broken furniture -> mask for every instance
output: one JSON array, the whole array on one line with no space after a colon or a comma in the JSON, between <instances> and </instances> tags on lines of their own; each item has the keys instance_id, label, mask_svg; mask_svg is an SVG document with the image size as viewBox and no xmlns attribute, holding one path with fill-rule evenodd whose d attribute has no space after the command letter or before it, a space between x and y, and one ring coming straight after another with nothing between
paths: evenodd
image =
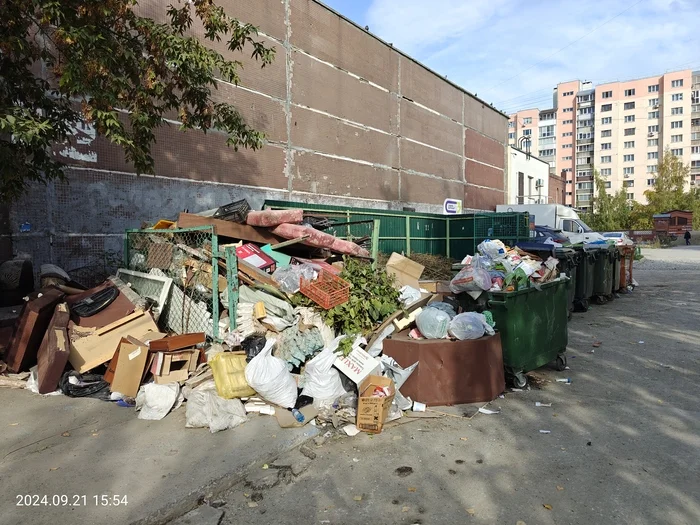
<instances>
[{"instance_id":1,"label":"broken furniture","mask_svg":"<svg viewBox=\"0 0 700 525\"><path fill-rule=\"evenodd\" d=\"M38 389L40 394L47 394L56 390L67 363L70 351L70 347L67 329L70 319L67 303L60 303L56 307L43 338L37 357L38 365L37 369Z\"/></svg>"}]
</instances>

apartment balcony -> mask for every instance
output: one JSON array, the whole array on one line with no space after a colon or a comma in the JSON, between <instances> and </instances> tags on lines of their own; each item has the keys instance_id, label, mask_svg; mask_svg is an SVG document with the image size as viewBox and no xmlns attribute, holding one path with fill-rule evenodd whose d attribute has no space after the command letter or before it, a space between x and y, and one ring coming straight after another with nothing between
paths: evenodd
<instances>
[{"instance_id":1,"label":"apartment balcony","mask_svg":"<svg viewBox=\"0 0 700 525\"><path fill-rule=\"evenodd\" d=\"M539 120L538 126L543 126L556 125L556 119L550 119L546 120Z\"/></svg>"},{"instance_id":2,"label":"apartment balcony","mask_svg":"<svg viewBox=\"0 0 700 525\"><path fill-rule=\"evenodd\" d=\"M593 177L591 176L577 176L576 181L579 182L591 182L593 181Z\"/></svg>"},{"instance_id":3,"label":"apartment balcony","mask_svg":"<svg viewBox=\"0 0 700 525\"><path fill-rule=\"evenodd\" d=\"M595 139L593 138L589 138L585 139L576 139L576 144L579 145L584 145L593 144Z\"/></svg>"}]
</instances>

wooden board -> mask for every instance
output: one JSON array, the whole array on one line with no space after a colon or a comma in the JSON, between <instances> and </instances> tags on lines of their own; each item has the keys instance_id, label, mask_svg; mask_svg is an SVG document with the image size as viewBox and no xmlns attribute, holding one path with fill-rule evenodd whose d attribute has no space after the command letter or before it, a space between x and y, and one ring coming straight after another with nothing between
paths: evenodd
<instances>
[{"instance_id":1,"label":"wooden board","mask_svg":"<svg viewBox=\"0 0 700 525\"><path fill-rule=\"evenodd\" d=\"M213 225L215 234L236 239L265 244L276 244L285 240L271 233L269 230L222 220L185 213L180 213L177 223L178 227L183 228Z\"/></svg>"},{"instance_id":2,"label":"wooden board","mask_svg":"<svg viewBox=\"0 0 700 525\"><path fill-rule=\"evenodd\" d=\"M57 305L38 352L38 368L37 372L39 394L46 394L54 391L58 386L60 379L68 360L69 346L66 330L70 319L70 315L66 303L62 303Z\"/></svg>"}]
</instances>

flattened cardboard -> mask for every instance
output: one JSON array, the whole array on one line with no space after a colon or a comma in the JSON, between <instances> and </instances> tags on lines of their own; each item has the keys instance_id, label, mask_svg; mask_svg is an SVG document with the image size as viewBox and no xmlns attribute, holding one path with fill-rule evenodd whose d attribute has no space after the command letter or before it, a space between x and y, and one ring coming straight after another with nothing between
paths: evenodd
<instances>
[{"instance_id":1,"label":"flattened cardboard","mask_svg":"<svg viewBox=\"0 0 700 525\"><path fill-rule=\"evenodd\" d=\"M360 384L358 401L356 427L362 431L370 433L381 433L390 408L395 396L395 387L394 382L390 379L382 376L370 375ZM389 389L390 395L383 397L371 397L376 387L384 387Z\"/></svg>"},{"instance_id":2,"label":"flattened cardboard","mask_svg":"<svg viewBox=\"0 0 700 525\"><path fill-rule=\"evenodd\" d=\"M298 422L292 413L288 409L275 406L275 416L281 428L289 428L302 427L306 425L318 415L318 410L312 405L307 405L298 410L305 417L304 422Z\"/></svg>"},{"instance_id":3,"label":"flattened cardboard","mask_svg":"<svg viewBox=\"0 0 700 525\"><path fill-rule=\"evenodd\" d=\"M387 274L395 276L398 284L402 286L410 286L416 289L420 289L419 279L425 267L399 254L394 252L390 257L386 267Z\"/></svg>"},{"instance_id":4,"label":"flattened cardboard","mask_svg":"<svg viewBox=\"0 0 700 525\"><path fill-rule=\"evenodd\" d=\"M166 337L167 334L149 331L140 337L136 338L129 336L123 339L130 343L134 345L144 344L148 345L152 341ZM119 361L119 347L118 347L103 377L105 381L111 384ZM142 384L145 377L145 373L142 373ZM148 361L153 354L147 358L146 362L150 364Z\"/></svg>"}]
</instances>

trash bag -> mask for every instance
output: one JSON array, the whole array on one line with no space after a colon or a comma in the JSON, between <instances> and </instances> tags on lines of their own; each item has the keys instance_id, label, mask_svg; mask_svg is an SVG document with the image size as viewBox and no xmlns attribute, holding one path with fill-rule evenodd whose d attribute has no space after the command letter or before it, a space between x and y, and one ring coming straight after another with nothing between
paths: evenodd
<instances>
[{"instance_id":1,"label":"trash bag","mask_svg":"<svg viewBox=\"0 0 700 525\"><path fill-rule=\"evenodd\" d=\"M421 294L420 290L407 285L400 288L400 295L399 300L404 306L408 306L417 301L421 299Z\"/></svg>"},{"instance_id":2,"label":"trash bag","mask_svg":"<svg viewBox=\"0 0 700 525\"><path fill-rule=\"evenodd\" d=\"M241 344L242 349L246 352L247 356L246 361L249 362L257 355L259 354L266 344L266 340L265 336L253 335L245 339Z\"/></svg>"},{"instance_id":3,"label":"trash bag","mask_svg":"<svg viewBox=\"0 0 700 525\"><path fill-rule=\"evenodd\" d=\"M488 324L486 317L482 314L471 312L467 312L458 315L450 322L449 329L449 334L454 337L460 340L477 339L481 337L486 333L492 336L495 332L492 327Z\"/></svg>"},{"instance_id":4,"label":"trash bag","mask_svg":"<svg viewBox=\"0 0 700 525\"><path fill-rule=\"evenodd\" d=\"M238 426L248 420L244 406L239 399L224 399L211 390L193 390L189 395L186 406L186 428L193 428L208 427L212 433Z\"/></svg>"},{"instance_id":5,"label":"trash bag","mask_svg":"<svg viewBox=\"0 0 700 525\"><path fill-rule=\"evenodd\" d=\"M317 272L311 265L305 264L299 265L289 265L280 267L272 274L272 278L279 284L282 291L289 293L297 293L300 289L300 281L302 277L308 280L313 280L317 276Z\"/></svg>"},{"instance_id":6,"label":"trash bag","mask_svg":"<svg viewBox=\"0 0 700 525\"><path fill-rule=\"evenodd\" d=\"M297 386L293 377L287 368L286 362L271 355L272 349L276 341L275 339L269 339L260 353L250 361L245 370L245 378L249 385L262 397L269 402L285 408L293 408L297 398Z\"/></svg>"},{"instance_id":7,"label":"trash bag","mask_svg":"<svg viewBox=\"0 0 700 525\"><path fill-rule=\"evenodd\" d=\"M451 304L444 302L436 302L428 304L426 308L435 308L439 310L443 311L448 314L450 318L454 318L456 314L455 308Z\"/></svg>"},{"instance_id":8,"label":"trash bag","mask_svg":"<svg viewBox=\"0 0 700 525\"><path fill-rule=\"evenodd\" d=\"M337 358L336 351L340 342L345 336L341 336L333 340L332 344L327 346L318 354L305 364L305 385L302 391L302 396L307 396L321 401L326 400L334 400L346 392L342 384L339 371L332 366Z\"/></svg>"},{"instance_id":9,"label":"trash bag","mask_svg":"<svg viewBox=\"0 0 700 525\"><path fill-rule=\"evenodd\" d=\"M479 244L477 248L480 254L486 256L495 261L505 258L507 252L507 248L502 241L498 240L490 240L488 239Z\"/></svg>"},{"instance_id":10,"label":"trash bag","mask_svg":"<svg viewBox=\"0 0 700 525\"><path fill-rule=\"evenodd\" d=\"M176 404L180 395L180 385L177 383L171 383L162 385L158 385L154 383L149 383L140 387L136 399L136 410L139 411L138 419L149 420L159 420L164 418Z\"/></svg>"},{"instance_id":11,"label":"trash bag","mask_svg":"<svg viewBox=\"0 0 700 525\"><path fill-rule=\"evenodd\" d=\"M238 354L229 352L223 352L215 355L209 362L215 382L217 392L219 396L225 399L248 397L255 395L255 391L249 386L245 379L246 356L242 354Z\"/></svg>"},{"instance_id":12,"label":"trash bag","mask_svg":"<svg viewBox=\"0 0 700 525\"><path fill-rule=\"evenodd\" d=\"M469 265L463 268L452 280L449 286L451 291L456 294L463 292L481 292L491 288L491 277L488 271L482 268L479 268Z\"/></svg>"},{"instance_id":13,"label":"trash bag","mask_svg":"<svg viewBox=\"0 0 700 525\"><path fill-rule=\"evenodd\" d=\"M420 313L416 319L416 324L422 335L428 339L441 339L446 337L448 332L448 326L450 322L450 315L443 311L435 308L427 308Z\"/></svg>"}]
</instances>

